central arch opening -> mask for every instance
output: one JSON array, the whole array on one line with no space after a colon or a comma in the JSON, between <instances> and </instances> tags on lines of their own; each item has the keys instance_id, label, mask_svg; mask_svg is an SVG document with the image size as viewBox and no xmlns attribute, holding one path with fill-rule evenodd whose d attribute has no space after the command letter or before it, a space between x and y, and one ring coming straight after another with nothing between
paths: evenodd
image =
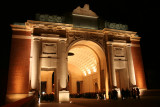
<instances>
[{"instance_id":1,"label":"central arch opening","mask_svg":"<svg viewBox=\"0 0 160 107\"><path fill-rule=\"evenodd\" d=\"M108 97L108 76L106 62L105 54L102 48L96 43L91 41L82 40L75 43L69 47L69 53L73 53L73 54L68 56L68 72L69 76L68 89L70 92L71 99L72 98L82 97L87 98L96 98L97 96L97 94L104 98Z\"/></svg>"}]
</instances>

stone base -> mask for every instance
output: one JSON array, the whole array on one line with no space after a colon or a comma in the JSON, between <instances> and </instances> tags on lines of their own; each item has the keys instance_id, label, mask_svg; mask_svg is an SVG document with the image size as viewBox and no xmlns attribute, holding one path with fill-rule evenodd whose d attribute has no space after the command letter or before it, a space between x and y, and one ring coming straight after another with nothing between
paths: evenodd
<instances>
[{"instance_id":1,"label":"stone base","mask_svg":"<svg viewBox=\"0 0 160 107\"><path fill-rule=\"evenodd\" d=\"M69 91L59 91L59 102L61 103L65 102L69 102L70 98L69 97Z\"/></svg>"},{"instance_id":2,"label":"stone base","mask_svg":"<svg viewBox=\"0 0 160 107\"><path fill-rule=\"evenodd\" d=\"M6 97L6 103L11 103L25 98L30 96L30 94L7 94Z\"/></svg>"},{"instance_id":3,"label":"stone base","mask_svg":"<svg viewBox=\"0 0 160 107\"><path fill-rule=\"evenodd\" d=\"M120 88L115 88L115 89L117 92L118 98L121 98L121 93Z\"/></svg>"}]
</instances>

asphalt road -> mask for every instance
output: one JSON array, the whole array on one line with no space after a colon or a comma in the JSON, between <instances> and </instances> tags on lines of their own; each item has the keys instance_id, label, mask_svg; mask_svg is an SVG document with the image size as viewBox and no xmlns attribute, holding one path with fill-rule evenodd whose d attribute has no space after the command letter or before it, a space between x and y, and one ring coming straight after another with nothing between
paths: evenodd
<instances>
[{"instance_id":1,"label":"asphalt road","mask_svg":"<svg viewBox=\"0 0 160 107\"><path fill-rule=\"evenodd\" d=\"M72 103L58 103L54 102L50 103L43 103L36 105L39 107L53 107L51 106L56 107L160 107L160 96L144 96L146 97L141 97L140 101L139 99L134 100L136 99L127 99L122 101L121 99L115 100L110 100L112 101L106 100L99 100L93 99L77 98L71 98L70 101Z\"/></svg>"}]
</instances>

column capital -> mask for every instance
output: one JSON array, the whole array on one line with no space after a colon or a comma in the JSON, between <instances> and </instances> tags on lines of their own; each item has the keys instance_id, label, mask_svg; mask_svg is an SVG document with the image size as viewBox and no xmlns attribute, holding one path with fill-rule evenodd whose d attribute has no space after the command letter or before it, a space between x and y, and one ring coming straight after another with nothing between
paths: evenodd
<instances>
[{"instance_id":1,"label":"column capital","mask_svg":"<svg viewBox=\"0 0 160 107\"><path fill-rule=\"evenodd\" d=\"M105 43L109 46L112 46L113 43L109 41Z\"/></svg>"},{"instance_id":2,"label":"column capital","mask_svg":"<svg viewBox=\"0 0 160 107\"><path fill-rule=\"evenodd\" d=\"M67 38L59 38L59 41L62 42L64 41L65 43L67 40Z\"/></svg>"},{"instance_id":3,"label":"column capital","mask_svg":"<svg viewBox=\"0 0 160 107\"><path fill-rule=\"evenodd\" d=\"M132 44L131 43L127 43L126 45L127 47L131 47Z\"/></svg>"},{"instance_id":4,"label":"column capital","mask_svg":"<svg viewBox=\"0 0 160 107\"><path fill-rule=\"evenodd\" d=\"M40 41L42 39L39 37L33 37L33 40L36 41Z\"/></svg>"}]
</instances>

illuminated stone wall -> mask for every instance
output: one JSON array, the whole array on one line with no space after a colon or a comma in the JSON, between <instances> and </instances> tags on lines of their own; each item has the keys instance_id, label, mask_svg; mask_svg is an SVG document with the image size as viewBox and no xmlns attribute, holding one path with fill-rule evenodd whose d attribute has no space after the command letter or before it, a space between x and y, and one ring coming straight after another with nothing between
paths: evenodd
<instances>
[{"instance_id":1,"label":"illuminated stone wall","mask_svg":"<svg viewBox=\"0 0 160 107\"><path fill-rule=\"evenodd\" d=\"M95 74L88 75L83 77L83 86L82 84L83 92L81 93L88 93L93 92L93 93L97 91L98 92L100 92L100 84L99 83L100 79L98 75L98 73L93 73ZM96 91L95 83L99 84L98 85L97 89Z\"/></svg>"},{"instance_id":2,"label":"illuminated stone wall","mask_svg":"<svg viewBox=\"0 0 160 107\"><path fill-rule=\"evenodd\" d=\"M132 49L132 54L134 66L135 69L136 83L139 88L146 89L147 88L146 84L145 75L144 71L142 58L141 54L141 50L139 42L132 42L133 45L131 49Z\"/></svg>"},{"instance_id":3,"label":"illuminated stone wall","mask_svg":"<svg viewBox=\"0 0 160 107\"><path fill-rule=\"evenodd\" d=\"M10 57L9 76L8 74L8 87L7 92L8 94L21 93L28 93L30 87L29 84L30 84L29 77L29 73L30 57L31 44L31 40L29 39L25 39L25 36L30 36L30 32L22 31L13 31L12 42Z\"/></svg>"},{"instance_id":4,"label":"illuminated stone wall","mask_svg":"<svg viewBox=\"0 0 160 107\"><path fill-rule=\"evenodd\" d=\"M70 93L77 93L77 81L83 83L81 84L82 88L80 93L96 92L95 84L98 85L98 91L105 91L108 96L108 91L114 88L118 88L120 93L120 89L117 85L117 79L116 74L117 70L128 71L128 75L125 71L122 78L126 75L129 80L126 84L130 83L127 87L131 88L137 86L140 88L146 88L145 77L143 67L139 41L140 41L140 37L135 36L136 32L127 31L111 29L95 30L91 29L77 28L70 24L57 23L47 22L34 21L28 20L25 26L18 26L16 25L12 26L13 35L12 36L12 43L8 81L8 94L13 93L28 93L30 89L35 89L40 90L40 85L41 81L51 81L46 79L43 76L44 72L51 71L55 70L55 97L57 102L60 97L64 97L58 93L65 94L68 96L69 92L67 89L68 81L68 74L70 78L69 81L69 87ZM75 54L72 56L68 56L69 52ZM123 82L127 80L121 79ZM51 93L50 89L47 93ZM49 77L51 78L51 74ZM53 85L51 84L49 87Z\"/></svg>"},{"instance_id":5,"label":"illuminated stone wall","mask_svg":"<svg viewBox=\"0 0 160 107\"><path fill-rule=\"evenodd\" d=\"M71 94L76 94L77 92L77 82L81 82L82 83L80 87L80 93L96 92L95 87L95 83L99 84L98 85L97 93L99 90L100 92L100 78L98 74L99 71L95 72L90 73L92 74L88 74L85 76L81 70L75 66L71 64L68 65L69 71L69 78L70 76L69 81L69 90Z\"/></svg>"},{"instance_id":6,"label":"illuminated stone wall","mask_svg":"<svg viewBox=\"0 0 160 107\"><path fill-rule=\"evenodd\" d=\"M83 75L80 70L80 69L75 66L71 64L68 64L69 80L69 90L71 94L76 94L77 92L77 81L83 81Z\"/></svg>"}]
</instances>

